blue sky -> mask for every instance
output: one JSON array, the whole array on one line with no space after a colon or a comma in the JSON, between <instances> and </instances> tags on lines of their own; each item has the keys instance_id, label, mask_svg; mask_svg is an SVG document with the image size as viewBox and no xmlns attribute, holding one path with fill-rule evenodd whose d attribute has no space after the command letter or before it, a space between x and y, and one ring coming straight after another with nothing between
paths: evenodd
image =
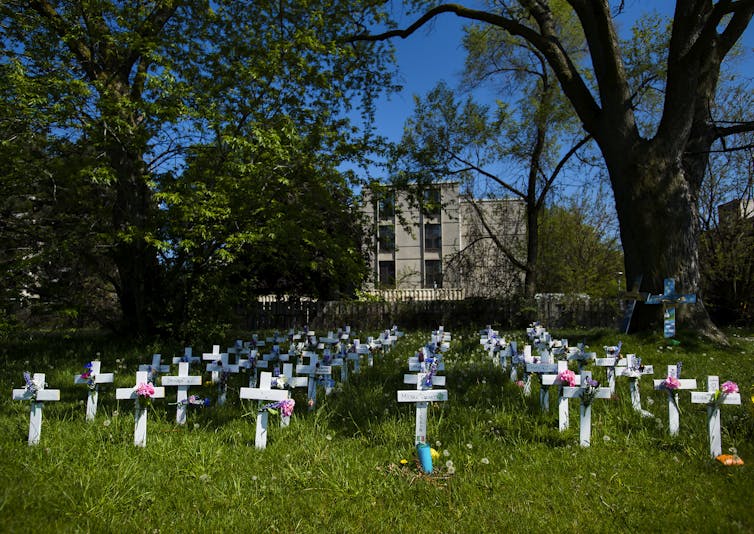
<instances>
[{"instance_id":1,"label":"blue sky","mask_svg":"<svg viewBox=\"0 0 754 534\"><path fill-rule=\"evenodd\" d=\"M462 70L465 56L461 43L463 34L462 27L466 21L452 14L444 14L436 18L432 23L420 29L407 39L394 39L399 76L399 82L405 87L401 92L382 98L377 108L375 125L379 133L396 142L400 140L404 124L414 111L413 95L417 94L423 96L442 79L452 88L457 88ZM642 13L653 10L670 17L675 2L664 0L652 2L644 0L625 0L627 12L621 16L619 32L629 30L633 21ZM742 74L751 77L754 73L754 22L749 27L742 41L747 49L748 59L742 64ZM495 98L490 90L474 93L479 97ZM405 27L416 17L404 17ZM467 2L468 6L476 2Z\"/></svg>"}]
</instances>

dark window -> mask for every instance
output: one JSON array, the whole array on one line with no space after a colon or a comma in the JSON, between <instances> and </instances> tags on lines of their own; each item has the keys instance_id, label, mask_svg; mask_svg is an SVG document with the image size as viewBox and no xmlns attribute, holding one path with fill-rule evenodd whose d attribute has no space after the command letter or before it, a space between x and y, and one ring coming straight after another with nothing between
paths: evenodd
<instances>
[{"instance_id":1,"label":"dark window","mask_svg":"<svg viewBox=\"0 0 754 534\"><path fill-rule=\"evenodd\" d=\"M440 260L425 260L425 288L442 288L442 268Z\"/></svg>"},{"instance_id":2,"label":"dark window","mask_svg":"<svg viewBox=\"0 0 754 534\"><path fill-rule=\"evenodd\" d=\"M379 261L379 287L384 288L395 288L395 261Z\"/></svg>"},{"instance_id":3,"label":"dark window","mask_svg":"<svg viewBox=\"0 0 754 534\"><path fill-rule=\"evenodd\" d=\"M379 214L379 218L382 220L390 219L391 221L395 215L395 196L394 192L386 192L380 200L378 206Z\"/></svg>"},{"instance_id":4,"label":"dark window","mask_svg":"<svg viewBox=\"0 0 754 534\"><path fill-rule=\"evenodd\" d=\"M440 215L441 207L441 193L440 189L433 189L423 190L423 204L424 212L427 216L434 217Z\"/></svg>"},{"instance_id":5,"label":"dark window","mask_svg":"<svg viewBox=\"0 0 754 534\"><path fill-rule=\"evenodd\" d=\"M379 252L384 252L389 253L394 252L395 248L395 227L392 225L379 225Z\"/></svg>"},{"instance_id":6,"label":"dark window","mask_svg":"<svg viewBox=\"0 0 754 534\"><path fill-rule=\"evenodd\" d=\"M440 252L442 247L442 230L440 224L426 224L424 228L424 246L426 251Z\"/></svg>"}]
</instances>

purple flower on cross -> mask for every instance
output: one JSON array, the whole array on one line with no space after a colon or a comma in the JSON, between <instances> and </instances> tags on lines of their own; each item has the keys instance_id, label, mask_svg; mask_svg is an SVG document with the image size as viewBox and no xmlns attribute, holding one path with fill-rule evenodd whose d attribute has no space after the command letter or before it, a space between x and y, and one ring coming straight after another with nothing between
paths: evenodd
<instances>
[{"instance_id":1,"label":"purple flower on cross","mask_svg":"<svg viewBox=\"0 0 754 534\"><path fill-rule=\"evenodd\" d=\"M95 376L93 372L92 373L93 364L91 361L86 364L84 368L84 372L80 376L80 378L87 381L87 385L90 390L94 390L96 386L95 381Z\"/></svg>"},{"instance_id":2,"label":"purple flower on cross","mask_svg":"<svg viewBox=\"0 0 754 534\"><path fill-rule=\"evenodd\" d=\"M269 413L274 414L278 413L277 410L280 410L281 415L289 418L292 414L295 406L295 400L291 399L287 399L282 401L266 404L259 409L260 412L267 410Z\"/></svg>"}]
</instances>

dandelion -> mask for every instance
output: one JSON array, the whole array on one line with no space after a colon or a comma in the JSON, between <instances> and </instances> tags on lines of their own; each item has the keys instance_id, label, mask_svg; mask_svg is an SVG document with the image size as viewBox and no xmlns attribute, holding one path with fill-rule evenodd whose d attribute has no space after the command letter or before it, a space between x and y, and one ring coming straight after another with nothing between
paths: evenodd
<instances>
[{"instance_id":1,"label":"dandelion","mask_svg":"<svg viewBox=\"0 0 754 534\"><path fill-rule=\"evenodd\" d=\"M327 436L326 434L326 440L331 441L332 441L333 437L332 439L332 436L328 434Z\"/></svg>"},{"instance_id":2,"label":"dandelion","mask_svg":"<svg viewBox=\"0 0 754 534\"><path fill-rule=\"evenodd\" d=\"M446 468L448 468L449 469L454 467L453 461L452 460L448 460L446 463Z\"/></svg>"},{"instance_id":3,"label":"dandelion","mask_svg":"<svg viewBox=\"0 0 754 534\"><path fill-rule=\"evenodd\" d=\"M199 423L194 423L194 429L199 429L200 426Z\"/></svg>"},{"instance_id":4,"label":"dandelion","mask_svg":"<svg viewBox=\"0 0 754 534\"><path fill-rule=\"evenodd\" d=\"M401 459L400 462L400 464L404 466L408 464L408 460L406 459Z\"/></svg>"},{"instance_id":5,"label":"dandelion","mask_svg":"<svg viewBox=\"0 0 754 534\"><path fill-rule=\"evenodd\" d=\"M448 457L450 456L450 454L449 450L445 449L443 451L443 456Z\"/></svg>"},{"instance_id":6,"label":"dandelion","mask_svg":"<svg viewBox=\"0 0 754 534\"><path fill-rule=\"evenodd\" d=\"M255 482L256 481L258 480L258 477L255 475L254 474L251 478L251 480Z\"/></svg>"},{"instance_id":7,"label":"dandelion","mask_svg":"<svg viewBox=\"0 0 754 534\"><path fill-rule=\"evenodd\" d=\"M118 417L119 413L118 410L114 410L112 413L113 418L114 417Z\"/></svg>"},{"instance_id":8,"label":"dandelion","mask_svg":"<svg viewBox=\"0 0 754 534\"><path fill-rule=\"evenodd\" d=\"M466 446L469 450L473 449L473 445L471 443L467 443Z\"/></svg>"},{"instance_id":9,"label":"dandelion","mask_svg":"<svg viewBox=\"0 0 754 534\"><path fill-rule=\"evenodd\" d=\"M489 459L485 457L481 459L481 463L485 465L488 465L489 463Z\"/></svg>"},{"instance_id":10,"label":"dandelion","mask_svg":"<svg viewBox=\"0 0 754 534\"><path fill-rule=\"evenodd\" d=\"M438 439L435 444L437 448L440 448L441 447L441 443Z\"/></svg>"},{"instance_id":11,"label":"dandelion","mask_svg":"<svg viewBox=\"0 0 754 534\"><path fill-rule=\"evenodd\" d=\"M106 419L103 423L104 428L105 427L109 427L111 423L111 421L110 419Z\"/></svg>"},{"instance_id":12,"label":"dandelion","mask_svg":"<svg viewBox=\"0 0 754 534\"><path fill-rule=\"evenodd\" d=\"M611 440L610 436L606 435L603 436L603 441L606 443L610 441L611 441Z\"/></svg>"},{"instance_id":13,"label":"dandelion","mask_svg":"<svg viewBox=\"0 0 754 534\"><path fill-rule=\"evenodd\" d=\"M455 473L455 468L452 466L451 466L447 468L447 471L448 475L454 475Z\"/></svg>"}]
</instances>

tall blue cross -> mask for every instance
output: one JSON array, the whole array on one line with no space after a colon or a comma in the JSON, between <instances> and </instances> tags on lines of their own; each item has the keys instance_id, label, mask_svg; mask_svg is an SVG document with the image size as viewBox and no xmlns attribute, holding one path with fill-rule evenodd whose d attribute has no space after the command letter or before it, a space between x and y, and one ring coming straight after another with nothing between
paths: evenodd
<instances>
[{"instance_id":1,"label":"tall blue cross","mask_svg":"<svg viewBox=\"0 0 754 534\"><path fill-rule=\"evenodd\" d=\"M664 290L662 294L658 295L649 295L644 302L647 304L663 304L664 326L664 337L669 338L674 337L676 333L675 320L675 307L679 304L691 304L696 303L696 294L691 294L683 295L675 292L675 280L667 277L664 281Z\"/></svg>"}]
</instances>

